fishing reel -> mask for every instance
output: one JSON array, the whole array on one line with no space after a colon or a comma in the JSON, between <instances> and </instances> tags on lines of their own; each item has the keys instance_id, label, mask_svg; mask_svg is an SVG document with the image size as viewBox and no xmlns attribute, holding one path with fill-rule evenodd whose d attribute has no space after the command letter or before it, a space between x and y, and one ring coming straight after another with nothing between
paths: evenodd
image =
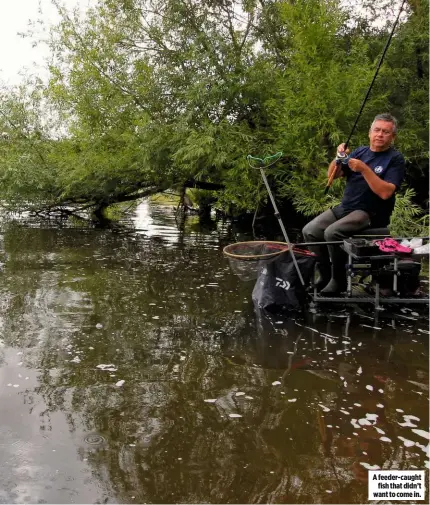
<instances>
[{"instance_id":1,"label":"fishing reel","mask_svg":"<svg viewBox=\"0 0 430 505\"><path fill-rule=\"evenodd\" d=\"M342 152L338 151L336 155L336 156L335 160L337 164L340 163L344 165L347 165L350 158L350 155L345 152Z\"/></svg>"}]
</instances>

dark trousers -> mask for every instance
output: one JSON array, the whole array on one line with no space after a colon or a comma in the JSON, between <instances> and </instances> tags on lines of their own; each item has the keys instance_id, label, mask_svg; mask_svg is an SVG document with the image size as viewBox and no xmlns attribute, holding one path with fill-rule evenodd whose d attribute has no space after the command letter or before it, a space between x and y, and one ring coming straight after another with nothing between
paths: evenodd
<instances>
[{"instance_id":1,"label":"dark trousers","mask_svg":"<svg viewBox=\"0 0 430 505\"><path fill-rule=\"evenodd\" d=\"M370 219L369 214L361 210L355 210L337 219L332 210L327 210L308 223L303 229L303 233L305 242L337 241L341 241L370 226ZM347 257L345 252L340 247L340 245L316 245L314 246L308 246L310 250L318 255L320 264L320 270L329 268L331 259L332 269L332 275L334 278L345 275L345 265Z\"/></svg>"}]
</instances>

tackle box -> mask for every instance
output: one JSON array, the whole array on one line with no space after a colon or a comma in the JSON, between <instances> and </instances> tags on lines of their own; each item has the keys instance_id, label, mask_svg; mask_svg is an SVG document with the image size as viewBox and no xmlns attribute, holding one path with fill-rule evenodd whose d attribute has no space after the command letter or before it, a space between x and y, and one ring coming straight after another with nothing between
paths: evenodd
<instances>
[{"instance_id":1,"label":"tackle box","mask_svg":"<svg viewBox=\"0 0 430 505\"><path fill-rule=\"evenodd\" d=\"M343 243L343 249L349 254L357 256L374 256L382 254L382 253L377 245L375 245L375 240L371 240L355 238L351 238L349 239L345 239Z\"/></svg>"}]
</instances>

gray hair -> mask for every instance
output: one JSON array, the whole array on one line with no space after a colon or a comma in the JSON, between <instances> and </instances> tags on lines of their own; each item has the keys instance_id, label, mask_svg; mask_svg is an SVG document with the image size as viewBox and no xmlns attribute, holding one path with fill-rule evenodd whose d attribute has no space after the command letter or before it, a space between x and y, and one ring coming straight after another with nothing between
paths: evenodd
<instances>
[{"instance_id":1,"label":"gray hair","mask_svg":"<svg viewBox=\"0 0 430 505\"><path fill-rule=\"evenodd\" d=\"M384 113L376 115L372 123L371 128L372 129L375 122L380 120L382 121L391 122L393 125L393 133L396 134L397 132L397 126L398 122L396 118L392 115L389 113Z\"/></svg>"}]
</instances>

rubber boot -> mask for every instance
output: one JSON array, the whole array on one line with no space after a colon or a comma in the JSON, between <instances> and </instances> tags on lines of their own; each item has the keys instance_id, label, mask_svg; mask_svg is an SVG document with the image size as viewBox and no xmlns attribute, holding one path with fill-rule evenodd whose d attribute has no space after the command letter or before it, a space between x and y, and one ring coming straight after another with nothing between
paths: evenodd
<instances>
[{"instance_id":1,"label":"rubber boot","mask_svg":"<svg viewBox=\"0 0 430 505\"><path fill-rule=\"evenodd\" d=\"M336 245L337 246L329 246L330 255L332 263L332 273L331 280L325 288L321 290L321 295L337 295L347 290L347 281L345 265L347 259L347 255L345 253L340 247Z\"/></svg>"},{"instance_id":2,"label":"rubber boot","mask_svg":"<svg viewBox=\"0 0 430 505\"><path fill-rule=\"evenodd\" d=\"M346 291L347 287L346 275L344 279L342 279L333 277L325 288L321 290L321 294L326 296L329 295L337 295L341 293Z\"/></svg>"},{"instance_id":3,"label":"rubber boot","mask_svg":"<svg viewBox=\"0 0 430 505\"><path fill-rule=\"evenodd\" d=\"M337 295L341 293L346 291L347 287L347 282L346 271L344 265L342 265L343 269L333 267L333 271L331 280L325 288L321 290L321 295Z\"/></svg>"},{"instance_id":4,"label":"rubber boot","mask_svg":"<svg viewBox=\"0 0 430 505\"><path fill-rule=\"evenodd\" d=\"M318 292L322 290L330 281L332 276L331 267L330 263L322 262L317 264L317 269L319 273L319 278L317 282L316 281L315 286Z\"/></svg>"}]
</instances>

